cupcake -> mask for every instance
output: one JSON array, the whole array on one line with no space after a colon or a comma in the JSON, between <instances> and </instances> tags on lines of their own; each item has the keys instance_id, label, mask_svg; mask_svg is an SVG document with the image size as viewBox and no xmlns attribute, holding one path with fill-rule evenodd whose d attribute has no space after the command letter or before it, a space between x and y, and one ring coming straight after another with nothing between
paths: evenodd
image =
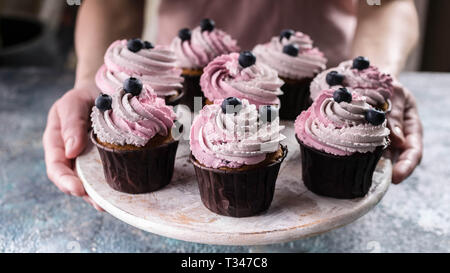
<instances>
[{"instance_id":1,"label":"cupcake","mask_svg":"<svg viewBox=\"0 0 450 273\"><path fill-rule=\"evenodd\" d=\"M171 107L166 105L162 98L158 98L155 92L147 85L143 85L137 78L130 78L125 81L124 86L112 95L102 94L96 99L91 115L93 130L91 134L91 139L98 149L107 183L114 189L122 192L134 194L151 192L160 189L169 183L173 173L175 156L178 144L172 135L172 130L176 116Z\"/></svg>"},{"instance_id":2,"label":"cupcake","mask_svg":"<svg viewBox=\"0 0 450 273\"><path fill-rule=\"evenodd\" d=\"M388 138L390 131L386 127L385 113L374 108L368 104L363 96L346 88L341 87L323 91L314 102L310 108L299 115L295 122L295 133L301 149L303 182L308 189L317 194L337 198L353 198L365 196L371 186L373 173L383 151L387 147L389 142Z\"/></svg>"},{"instance_id":3,"label":"cupcake","mask_svg":"<svg viewBox=\"0 0 450 273\"><path fill-rule=\"evenodd\" d=\"M279 119L276 115L276 108L269 106L263 106L258 108L247 100L231 97L223 100L218 100L213 104L205 106L196 117L191 128L190 135L191 162L193 163L198 182L202 202L210 210L218 214L235 217L245 217L255 215L268 209L272 201L279 168L287 153L287 148L279 143L285 138L280 132L283 128L279 123Z\"/></svg>"},{"instance_id":4,"label":"cupcake","mask_svg":"<svg viewBox=\"0 0 450 273\"><path fill-rule=\"evenodd\" d=\"M200 81L201 88L206 98L206 103L210 104L216 100L224 99L228 97L236 97L247 100L258 107L262 105L270 105L278 107L280 103L278 96L283 94L280 88L283 84L283 81L279 79L277 72L273 69L261 62L256 62L256 57L249 51L245 51L241 53L232 53L215 58L205 69Z\"/></svg>"},{"instance_id":5,"label":"cupcake","mask_svg":"<svg viewBox=\"0 0 450 273\"><path fill-rule=\"evenodd\" d=\"M116 91L121 89L124 81L130 77L140 78L144 85L149 85L156 93L158 97L162 98L170 105L174 105L178 103L183 96L181 70L176 68L175 64L176 58L174 53L169 47L157 45L155 46L148 42L137 39L121 40L113 42L107 50L104 57L105 64L99 69L96 75L96 83L98 87L104 94L113 95Z\"/></svg>"},{"instance_id":6,"label":"cupcake","mask_svg":"<svg viewBox=\"0 0 450 273\"><path fill-rule=\"evenodd\" d=\"M266 64L277 71L280 78L285 82L281 89L284 93L280 98L281 103L280 114L280 119L285 119L294 120L303 110L307 109L310 104L309 93L309 86L313 78L320 72L325 69L327 60L319 49L313 46L313 42L309 36L302 33L291 30L283 30L279 36L273 37L268 43L255 46L253 50L257 60Z\"/></svg>"},{"instance_id":7,"label":"cupcake","mask_svg":"<svg viewBox=\"0 0 450 273\"><path fill-rule=\"evenodd\" d=\"M227 33L219 29L215 28L215 21L208 19L203 19L200 25L192 30L185 28L180 30L177 37L175 37L171 44L171 48L176 53L178 67L182 68L182 75L185 80L183 84L185 95L181 102L188 106L193 112L194 108L194 97L203 97L200 87L199 82L205 66L216 57L221 55L239 51L241 49L237 46L237 42L230 37Z\"/></svg>"},{"instance_id":8,"label":"cupcake","mask_svg":"<svg viewBox=\"0 0 450 273\"><path fill-rule=\"evenodd\" d=\"M368 59L360 56L352 60L343 62L334 68L331 68L321 73L315 78L311 84L311 97L313 101L319 96L322 90L326 90L333 86L340 87L349 87L355 92L365 97L367 102L374 107L383 111L388 112L392 106L390 103L390 98L393 94L394 90L393 83L393 78L388 74L383 73L375 66L370 64Z\"/></svg>"}]
</instances>

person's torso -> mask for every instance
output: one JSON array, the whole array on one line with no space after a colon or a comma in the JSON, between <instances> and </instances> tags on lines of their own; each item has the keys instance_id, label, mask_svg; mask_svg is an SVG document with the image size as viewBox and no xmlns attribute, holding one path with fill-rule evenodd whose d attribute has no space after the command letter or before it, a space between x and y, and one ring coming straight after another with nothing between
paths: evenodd
<instances>
[{"instance_id":1,"label":"person's torso","mask_svg":"<svg viewBox=\"0 0 450 273\"><path fill-rule=\"evenodd\" d=\"M157 42L161 44L169 44L177 34L179 29L186 27L192 28L198 25L203 18L211 18L216 22L216 26L224 30L237 40L242 49L252 49L256 44L268 42L271 37L279 34L281 30L289 28L303 32L311 36L317 47L324 52L328 60L328 66L333 66L348 58L348 56L356 25L356 8L357 2L353 0L241 0L188 0L162 0L159 9Z\"/></svg>"}]
</instances>

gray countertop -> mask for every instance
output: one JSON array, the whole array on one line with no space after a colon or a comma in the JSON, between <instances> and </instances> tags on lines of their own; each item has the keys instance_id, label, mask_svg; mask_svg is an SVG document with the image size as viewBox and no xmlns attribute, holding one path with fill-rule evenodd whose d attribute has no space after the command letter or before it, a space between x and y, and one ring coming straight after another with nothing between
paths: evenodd
<instances>
[{"instance_id":1,"label":"gray countertop","mask_svg":"<svg viewBox=\"0 0 450 273\"><path fill-rule=\"evenodd\" d=\"M73 73L37 68L22 69L0 69L0 252L450 252L450 92L450 74L404 73L400 79L416 95L425 132L424 143L425 149L422 163L411 177L398 186L392 185L383 199L372 211L349 225L318 236L287 243L263 246L234 247L197 244L171 239L141 231L118 220L106 213L99 213L79 198L64 195L46 177L41 138L46 122L47 111L53 102L73 85Z\"/></svg>"}]
</instances>

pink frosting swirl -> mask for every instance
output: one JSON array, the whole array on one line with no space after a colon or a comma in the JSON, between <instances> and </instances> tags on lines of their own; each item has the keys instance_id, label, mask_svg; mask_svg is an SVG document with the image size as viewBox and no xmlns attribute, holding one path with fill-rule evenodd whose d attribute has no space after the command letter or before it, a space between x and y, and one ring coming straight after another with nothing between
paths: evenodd
<instances>
[{"instance_id":1,"label":"pink frosting swirl","mask_svg":"<svg viewBox=\"0 0 450 273\"><path fill-rule=\"evenodd\" d=\"M96 84L103 93L112 94L121 88L124 80L130 77L140 78L142 82L151 86L160 97L175 95L182 87L183 78L181 76L181 69L176 68L176 55L167 47L158 45L151 49L142 49L137 52L133 52L127 49L127 40L120 40L112 43L106 52L104 58L105 63L98 71L96 75Z\"/></svg>"},{"instance_id":2,"label":"pink frosting swirl","mask_svg":"<svg viewBox=\"0 0 450 273\"><path fill-rule=\"evenodd\" d=\"M378 146L388 146L388 138L390 131L386 127L386 120L382 125L375 126L367 122L364 115L367 110L373 108L365 102L365 98L353 92L351 103L343 102L338 103L334 101L333 96L334 90L325 90L319 96L310 108L299 115L295 122L295 130L297 138L306 145L321 151L340 156L350 155L356 152L364 153L369 152L373 152Z\"/></svg>"},{"instance_id":3,"label":"pink frosting swirl","mask_svg":"<svg viewBox=\"0 0 450 273\"><path fill-rule=\"evenodd\" d=\"M365 97L369 104L375 107L380 106L387 102L389 98L393 95L394 90L392 77L388 74L382 73L377 67L372 65L368 68L363 70L353 69L351 60L340 63L338 67L328 69L319 74L312 82L310 87L311 97L314 101L319 96L322 91L331 88L326 81L327 74L332 71L336 71L344 76L343 86L352 88L357 93Z\"/></svg>"},{"instance_id":4,"label":"pink frosting swirl","mask_svg":"<svg viewBox=\"0 0 450 273\"><path fill-rule=\"evenodd\" d=\"M211 31L201 31L201 27L197 27L192 30L191 38L190 40L182 41L179 37L175 37L171 44L171 48L176 54L178 61L178 67L185 68L203 68L216 57L221 55L240 51L240 49L237 45L236 40L232 39L230 35L221 30L216 28Z\"/></svg>"},{"instance_id":5,"label":"pink frosting swirl","mask_svg":"<svg viewBox=\"0 0 450 273\"><path fill-rule=\"evenodd\" d=\"M200 80L200 85L204 93L205 97L212 101L229 97L236 97L248 100L252 104L259 105L279 105L279 100L277 96L284 94L279 88L283 85L283 81L279 79L276 71L268 66L260 62L248 67L244 68L238 63L239 53L232 53L227 55L223 55L216 58L205 68Z\"/></svg>"},{"instance_id":6,"label":"pink frosting swirl","mask_svg":"<svg viewBox=\"0 0 450 273\"><path fill-rule=\"evenodd\" d=\"M236 114L223 114L221 107L221 100L217 101L211 105L206 105L199 113L194 120L190 133L190 147L193 155L199 162L208 167L218 168L222 167L237 168L243 165L252 165L257 164L265 160L267 154L279 150L279 143L286 137L279 132L285 127L279 125L279 117L270 122L263 122L259 120L259 113L257 107L243 98L241 110Z\"/></svg>"},{"instance_id":7,"label":"pink frosting swirl","mask_svg":"<svg viewBox=\"0 0 450 273\"><path fill-rule=\"evenodd\" d=\"M325 69L327 60L322 52L317 48L313 47L313 43L309 36L300 32L296 32L288 38L284 37L280 40L279 36L272 37L270 42L255 46L253 51L259 61L263 62L276 70L281 77L293 79L313 78L318 73ZM283 53L283 47L289 44L296 44L299 48L299 52L297 56L291 56Z\"/></svg>"},{"instance_id":8,"label":"pink frosting swirl","mask_svg":"<svg viewBox=\"0 0 450 273\"><path fill-rule=\"evenodd\" d=\"M174 123L176 116L171 107L167 106L163 99L157 97L156 93L147 85L144 86L141 92L138 96L133 96L122 89L112 95L112 109L102 112L95 106L92 108L91 119L94 132L100 141L112 144L121 145L129 144L137 146L143 146L152 138L156 135L167 136Z\"/></svg>"}]
</instances>

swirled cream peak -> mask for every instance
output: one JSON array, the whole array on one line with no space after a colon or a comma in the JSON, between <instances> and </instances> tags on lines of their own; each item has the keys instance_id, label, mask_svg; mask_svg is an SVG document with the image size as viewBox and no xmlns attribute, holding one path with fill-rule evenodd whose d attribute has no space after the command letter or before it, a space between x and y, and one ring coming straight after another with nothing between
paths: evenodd
<instances>
[{"instance_id":1,"label":"swirled cream peak","mask_svg":"<svg viewBox=\"0 0 450 273\"><path fill-rule=\"evenodd\" d=\"M352 61L350 60L341 63L337 67L328 69L319 74L312 82L310 87L311 97L314 100L320 95L321 91L329 89L330 87L326 80L327 74L332 71L336 71L344 77L342 84L337 87L342 86L352 88L354 92L358 93L366 98L367 103L375 107L385 104L394 92L393 81L392 77L388 74L382 73L376 66L371 65L366 69L360 70L352 68Z\"/></svg>"},{"instance_id":2,"label":"swirled cream peak","mask_svg":"<svg viewBox=\"0 0 450 273\"><path fill-rule=\"evenodd\" d=\"M138 96L134 96L129 93L125 93L122 89L112 95L112 109L102 112L95 106L92 108L91 119L94 132L100 141L117 145L123 145L128 144L138 146L143 146L152 138L156 135L166 136L173 125L173 122L176 116L171 107L167 106L163 99L157 97L156 93L148 86L144 85L144 87Z\"/></svg>"},{"instance_id":3,"label":"swirled cream peak","mask_svg":"<svg viewBox=\"0 0 450 273\"><path fill-rule=\"evenodd\" d=\"M365 98L353 92L351 103L334 101L333 96L334 90L325 90L319 96L310 108L299 115L295 122L295 130L297 138L306 145L321 151L340 156L350 155L357 152L361 153L372 152L378 147L387 145L390 131L386 127L386 120L382 125L375 126L367 122L365 118L365 112L373 107L366 103Z\"/></svg>"},{"instance_id":4,"label":"swirled cream peak","mask_svg":"<svg viewBox=\"0 0 450 273\"><path fill-rule=\"evenodd\" d=\"M267 154L277 151L279 148L279 143L286 137L279 132L285 127L279 125L279 117L270 122L264 122L259 120L259 112L256 106L243 99L241 110L236 114L226 114L222 112L220 100L211 105L206 105L199 113L194 120L190 133L190 147L193 155L199 162L208 167L218 168L223 167L236 168L246 165L252 165L257 164L265 160Z\"/></svg>"},{"instance_id":5,"label":"swirled cream peak","mask_svg":"<svg viewBox=\"0 0 450 273\"><path fill-rule=\"evenodd\" d=\"M98 71L96 75L96 84L103 93L112 94L121 88L123 82L126 78L133 77L139 78L143 83L151 86L160 97L175 95L182 87L183 78L181 76L181 70L176 67L176 58L175 54L169 47L157 45L153 48L149 49L142 49L137 52L133 52L127 49L127 40L120 40L112 43L106 52L104 58L105 63Z\"/></svg>"},{"instance_id":6,"label":"swirled cream peak","mask_svg":"<svg viewBox=\"0 0 450 273\"><path fill-rule=\"evenodd\" d=\"M296 32L288 38L282 36L281 40L278 36L272 38L268 43L255 46L253 51L259 61L263 62L276 70L281 77L285 78L294 79L313 78L318 73L325 69L327 60L322 52L317 48L313 47L313 43L309 36L300 32ZM297 56L293 56L283 53L283 47L290 44L294 44L298 46L299 52Z\"/></svg>"},{"instance_id":7,"label":"swirled cream peak","mask_svg":"<svg viewBox=\"0 0 450 273\"><path fill-rule=\"evenodd\" d=\"M232 39L230 35L221 30L216 28L211 31L201 31L201 27L197 27L192 30L191 39L183 41L178 37L174 38L171 44L171 48L176 54L178 61L178 67L185 68L203 68L216 57L221 55L239 51L240 49L237 44L236 40Z\"/></svg>"},{"instance_id":8,"label":"swirled cream peak","mask_svg":"<svg viewBox=\"0 0 450 273\"><path fill-rule=\"evenodd\" d=\"M261 105L279 105L279 100L277 96L284 94L279 88L283 85L283 81L279 79L276 71L263 63L257 61L254 65L244 68L238 63L239 53L230 53L232 54L223 55L216 58L211 62L207 66L204 70L200 80L200 84L206 98L212 101L229 97L236 97L247 100L258 107Z\"/></svg>"}]
</instances>

